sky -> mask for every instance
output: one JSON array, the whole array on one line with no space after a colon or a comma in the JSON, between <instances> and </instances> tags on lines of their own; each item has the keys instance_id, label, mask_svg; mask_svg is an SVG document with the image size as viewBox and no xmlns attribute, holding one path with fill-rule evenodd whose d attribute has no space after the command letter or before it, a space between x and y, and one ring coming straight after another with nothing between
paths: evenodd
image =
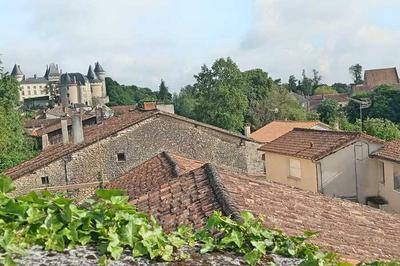
<instances>
[{"instance_id":1,"label":"sky","mask_svg":"<svg viewBox=\"0 0 400 266\"><path fill-rule=\"evenodd\" d=\"M311 77L312 69L318 69L324 83L344 82L348 84L351 80L348 69L351 64L360 63L365 69L400 66L400 1L393 0L205 0L29 0L0 0L0 58L5 69L10 71L17 62L26 76L43 75L47 64L56 62L64 72L87 72L89 64L99 61L109 76L121 84L130 84L157 89L162 78L171 90L177 92L182 87L195 81L193 75L198 74L203 63L209 66L217 59L230 56L242 70L261 68L275 79L280 78L285 82L292 73L299 79L303 68Z\"/></svg>"}]
</instances>

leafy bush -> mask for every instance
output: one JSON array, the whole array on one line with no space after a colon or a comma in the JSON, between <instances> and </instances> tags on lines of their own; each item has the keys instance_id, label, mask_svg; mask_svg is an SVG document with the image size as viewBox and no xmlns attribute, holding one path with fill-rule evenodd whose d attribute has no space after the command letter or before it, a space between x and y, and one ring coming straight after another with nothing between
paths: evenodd
<instances>
[{"instance_id":1,"label":"leafy bush","mask_svg":"<svg viewBox=\"0 0 400 266\"><path fill-rule=\"evenodd\" d=\"M280 231L267 229L262 224L262 220L255 218L250 212L241 212L241 221L235 221L217 212L210 216L205 227L195 232L188 226L182 226L172 233L165 233L155 219L137 211L135 207L129 204L127 196L123 196L119 190L97 190L97 200L90 199L81 205L75 205L72 200L59 195L55 195L45 191L39 194L32 192L23 196L12 197L8 193L14 189L11 179L0 175L0 263L7 265L14 265L13 258L19 254L23 254L24 250L34 245L42 246L46 250L63 251L67 248L73 248L80 245L95 245L102 256L99 262L106 263L108 256L117 260L125 249L129 249L134 257L146 256L151 259L169 261L186 257L188 254L181 252L181 247L199 245L201 253L211 252L215 250L226 251L232 251L243 255L247 263L254 265L262 259L264 255L274 253L289 257L304 258L303 265L338 265L338 259L336 255L331 253L323 253L314 245L305 241L316 233L307 232L302 236L289 237Z\"/></svg>"}]
</instances>

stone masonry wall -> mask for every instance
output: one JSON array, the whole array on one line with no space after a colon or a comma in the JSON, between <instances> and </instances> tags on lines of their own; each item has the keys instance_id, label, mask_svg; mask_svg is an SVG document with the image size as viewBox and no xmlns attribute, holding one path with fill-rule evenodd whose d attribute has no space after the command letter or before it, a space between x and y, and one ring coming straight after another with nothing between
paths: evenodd
<instances>
[{"instance_id":1,"label":"stone masonry wall","mask_svg":"<svg viewBox=\"0 0 400 266\"><path fill-rule=\"evenodd\" d=\"M32 173L19 178L15 181L18 193L24 193L35 187L42 187L41 176L49 176L50 186L64 185L68 179L68 184L85 183L103 180L111 180L127 172L132 168L138 165L163 151L167 151L206 162L211 162L231 169L253 173L262 173L263 167L260 152L256 149L261 145L223 133L164 115L157 115L121 131L114 135L88 146L52 163L47 166ZM124 153L126 161L117 161L117 153Z\"/></svg>"}]
</instances>

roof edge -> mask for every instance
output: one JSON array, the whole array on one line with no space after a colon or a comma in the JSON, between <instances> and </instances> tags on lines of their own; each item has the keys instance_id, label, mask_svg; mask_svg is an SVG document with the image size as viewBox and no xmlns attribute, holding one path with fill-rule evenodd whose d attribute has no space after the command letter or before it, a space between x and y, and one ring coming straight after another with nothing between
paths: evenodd
<instances>
[{"instance_id":1,"label":"roof edge","mask_svg":"<svg viewBox=\"0 0 400 266\"><path fill-rule=\"evenodd\" d=\"M173 177L177 177L179 176L181 171L179 166L176 162L170 155L167 151L164 151L160 154L165 157L165 158L172 167L172 174L175 176Z\"/></svg>"},{"instance_id":2,"label":"roof edge","mask_svg":"<svg viewBox=\"0 0 400 266\"><path fill-rule=\"evenodd\" d=\"M235 206L233 201L229 194L225 189L222 181L217 169L214 165L210 163L206 163L203 167L204 167L205 172L211 188L216 197L216 199L221 208L224 215L230 216L237 221L241 219L240 213L237 207Z\"/></svg>"}]
</instances>

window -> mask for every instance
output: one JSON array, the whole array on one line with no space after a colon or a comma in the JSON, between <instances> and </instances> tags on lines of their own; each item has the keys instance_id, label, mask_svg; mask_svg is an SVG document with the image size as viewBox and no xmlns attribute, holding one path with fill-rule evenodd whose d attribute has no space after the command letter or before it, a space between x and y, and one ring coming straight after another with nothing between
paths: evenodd
<instances>
[{"instance_id":1,"label":"window","mask_svg":"<svg viewBox=\"0 0 400 266\"><path fill-rule=\"evenodd\" d=\"M36 86L33 86L33 89L36 89Z\"/></svg>"},{"instance_id":2,"label":"window","mask_svg":"<svg viewBox=\"0 0 400 266\"><path fill-rule=\"evenodd\" d=\"M48 176L45 176L41 177L42 186L43 185L49 185L49 177Z\"/></svg>"},{"instance_id":3,"label":"window","mask_svg":"<svg viewBox=\"0 0 400 266\"><path fill-rule=\"evenodd\" d=\"M385 174L384 163L382 162L378 162L378 177L379 183L384 184L385 184Z\"/></svg>"},{"instance_id":4,"label":"window","mask_svg":"<svg viewBox=\"0 0 400 266\"><path fill-rule=\"evenodd\" d=\"M31 91L29 89L28 91L28 95L31 95Z\"/></svg>"},{"instance_id":5,"label":"window","mask_svg":"<svg viewBox=\"0 0 400 266\"><path fill-rule=\"evenodd\" d=\"M118 162L122 162L126 161L126 158L125 153L117 153L117 160Z\"/></svg>"},{"instance_id":6,"label":"window","mask_svg":"<svg viewBox=\"0 0 400 266\"><path fill-rule=\"evenodd\" d=\"M301 171L300 160L293 159L289 159L289 175L292 177L296 177L300 178L301 176Z\"/></svg>"},{"instance_id":7,"label":"window","mask_svg":"<svg viewBox=\"0 0 400 266\"><path fill-rule=\"evenodd\" d=\"M37 95L37 91L35 89L34 91L34 95Z\"/></svg>"},{"instance_id":8,"label":"window","mask_svg":"<svg viewBox=\"0 0 400 266\"><path fill-rule=\"evenodd\" d=\"M21 94L24 95L25 95L25 93L22 89Z\"/></svg>"},{"instance_id":9,"label":"window","mask_svg":"<svg viewBox=\"0 0 400 266\"><path fill-rule=\"evenodd\" d=\"M395 175L394 178L394 190L400 191L400 175Z\"/></svg>"}]
</instances>

